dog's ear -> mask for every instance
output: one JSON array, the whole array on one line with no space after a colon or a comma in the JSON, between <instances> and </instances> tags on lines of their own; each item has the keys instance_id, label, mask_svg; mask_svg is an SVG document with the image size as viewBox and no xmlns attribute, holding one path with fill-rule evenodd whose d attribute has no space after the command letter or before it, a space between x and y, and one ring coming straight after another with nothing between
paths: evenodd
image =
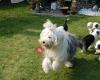
<instances>
[{"instance_id":1,"label":"dog's ear","mask_svg":"<svg viewBox=\"0 0 100 80\"><path fill-rule=\"evenodd\" d=\"M96 23L95 28L98 28L100 26L97 24Z\"/></svg>"},{"instance_id":2,"label":"dog's ear","mask_svg":"<svg viewBox=\"0 0 100 80\"><path fill-rule=\"evenodd\" d=\"M46 22L50 21L51 23L51 20L49 19L47 19Z\"/></svg>"},{"instance_id":3,"label":"dog's ear","mask_svg":"<svg viewBox=\"0 0 100 80\"><path fill-rule=\"evenodd\" d=\"M53 24L48 18L45 23L43 25L44 28L50 28Z\"/></svg>"}]
</instances>

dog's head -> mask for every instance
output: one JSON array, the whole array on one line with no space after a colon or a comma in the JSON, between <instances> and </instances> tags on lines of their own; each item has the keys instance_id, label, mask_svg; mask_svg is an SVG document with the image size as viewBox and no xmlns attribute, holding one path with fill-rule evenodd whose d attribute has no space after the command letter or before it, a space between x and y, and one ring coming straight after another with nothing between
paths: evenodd
<instances>
[{"instance_id":1,"label":"dog's head","mask_svg":"<svg viewBox=\"0 0 100 80\"><path fill-rule=\"evenodd\" d=\"M87 27L88 29L92 29L93 23L92 22L88 22L87 25Z\"/></svg>"},{"instance_id":2,"label":"dog's head","mask_svg":"<svg viewBox=\"0 0 100 80\"><path fill-rule=\"evenodd\" d=\"M53 24L48 18L45 23L43 25L44 28L49 28L47 29L55 30L56 28L56 24Z\"/></svg>"},{"instance_id":3,"label":"dog's head","mask_svg":"<svg viewBox=\"0 0 100 80\"><path fill-rule=\"evenodd\" d=\"M94 29L94 31L90 34L94 35L95 39L97 37L100 37L100 30L98 29Z\"/></svg>"},{"instance_id":4,"label":"dog's head","mask_svg":"<svg viewBox=\"0 0 100 80\"><path fill-rule=\"evenodd\" d=\"M52 48L52 47L57 45L57 37L55 33L56 33L56 25L54 24L49 20L47 20L43 25L44 29L42 31L40 35L40 40L39 41L41 45L42 46L46 48Z\"/></svg>"},{"instance_id":5,"label":"dog's head","mask_svg":"<svg viewBox=\"0 0 100 80\"><path fill-rule=\"evenodd\" d=\"M93 29L100 29L100 24L96 22L94 22L93 25Z\"/></svg>"}]
</instances>

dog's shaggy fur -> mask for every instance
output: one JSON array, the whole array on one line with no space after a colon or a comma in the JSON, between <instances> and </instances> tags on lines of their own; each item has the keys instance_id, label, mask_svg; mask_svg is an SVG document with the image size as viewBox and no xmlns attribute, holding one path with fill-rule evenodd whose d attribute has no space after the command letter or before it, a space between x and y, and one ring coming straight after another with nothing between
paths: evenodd
<instances>
[{"instance_id":1,"label":"dog's shaggy fur","mask_svg":"<svg viewBox=\"0 0 100 80\"><path fill-rule=\"evenodd\" d=\"M70 62L73 60L73 59L76 52L77 47L79 46L79 42L78 41L74 35L70 33L65 31L63 26L57 27L56 28L56 24L53 24L50 20L46 20L48 21L43 24L44 29L42 31L40 35L40 39L39 41L41 45L44 49L44 58L42 63L42 67L45 73L48 73L50 69L51 70L55 70L54 71L58 70L61 65L64 64L66 65L64 66L71 67L74 65Z\"/></svg>"}]
</instances>

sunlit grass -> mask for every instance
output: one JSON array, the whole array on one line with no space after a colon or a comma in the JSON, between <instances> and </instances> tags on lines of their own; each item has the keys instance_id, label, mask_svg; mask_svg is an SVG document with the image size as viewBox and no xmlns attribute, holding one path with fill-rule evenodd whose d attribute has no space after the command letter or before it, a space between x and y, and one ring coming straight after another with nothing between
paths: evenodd
<instances>
[{"instance_id":1,"label":"sunlit grass","mask_svg":"<svg viewBox=\"0 0 100 80\"><path fill-rule=\"evenodd\" d=\"M79 48L75 59L75 67L72 69L67 69L63 67L62 68L62 69L57 72L55 72L51 71L49 74L45 74L41 68L42 56L39 56L35 51L35 47L36 49L39 45L38 43L39 35L42 29L42 25L48 18L50 19L59 26L63 24L65 19L67 19L66 17L60 18L62 17L57 17L43 16L33 15L29 5L23 4L19 4L21 5L6 6L2 6L0 9L0 80L99 80L100 78L100 62L97 61L98 55L94 55L93 51L89 53L81 53ZM88 29L87 31L86 25L88 21L95 21L100 22L100 17L90 17L84 16L80 15L82 16L71 16L67 17L71 20L68 21L69 31L73 33L81 40L82 37L88 34Z\"/></svg>"}]
</instances>

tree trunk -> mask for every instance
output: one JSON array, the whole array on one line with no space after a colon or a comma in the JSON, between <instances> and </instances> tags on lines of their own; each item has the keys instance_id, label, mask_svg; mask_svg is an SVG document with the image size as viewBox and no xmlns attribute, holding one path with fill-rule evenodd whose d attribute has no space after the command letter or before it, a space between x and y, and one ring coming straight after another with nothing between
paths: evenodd
<instances>
[{"instance_id":1,"label":"tree trunk","mask_svg":"<svg viewBox=\"0 0 100 80\"><path fill-rule=\"evenodd\" d=\"M77 14L77 0L73 0L72 2L71 9L71 14Z\"/></svg>"},{"instance_id":2,"label":"tree trunk","mask_svg":"<svg viewBox=\"0 0 100 80\"><path fill-rule=\"evenodd\" d=\"M36 3L35 12L40 13L40 3Z\"/></svg>"}]
</instances>

